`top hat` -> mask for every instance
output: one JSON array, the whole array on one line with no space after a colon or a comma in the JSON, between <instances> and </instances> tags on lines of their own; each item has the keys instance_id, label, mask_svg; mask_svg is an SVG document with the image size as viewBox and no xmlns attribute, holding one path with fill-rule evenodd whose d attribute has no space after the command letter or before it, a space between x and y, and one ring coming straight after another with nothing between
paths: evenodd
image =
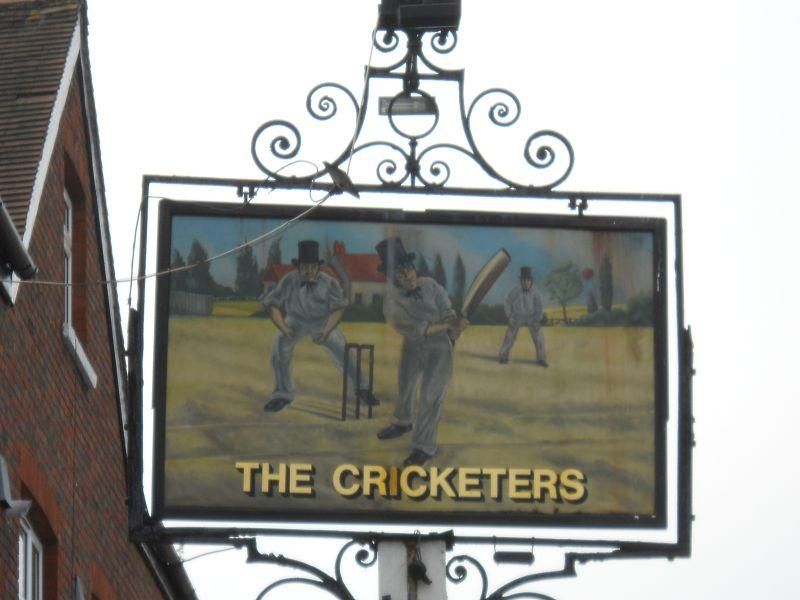
<instances>
[{"instance_id":1,"label":"top hat","mask_svg":"<svg viewBox=\"0 0 800 600\"><path fill-rule=\"evenodd\" d=\"M311 240L305 240L298 242L298 258L291 261L294 266L298 266L300 264L314 264L321 265L325 262L319 259L319 246L317 241Z\"/></svg>"},{"instance_id":2,"label":"top hat","mask_svg":"<svg viewBox=\"0 0 800 600\"><path fill-rule=\"evenodd\" d=\"M413 265L416 256L415 253L407 253L401 239L398 237L385 239L376 245L376 249L381 261L377 268L379 272L392 276L396 269L406 265Z\"/></svg>"},{"instance_id":3,"label":"top hat","mask_svg":"<svg viewBox=\"0 0 800 600\"><path fill-rule=\"evenodd\" d=\"M530 266L523 266L520 270L520 279L527 279L532 281L533 280L532 269Z\"/></svg>"}]
</instances>

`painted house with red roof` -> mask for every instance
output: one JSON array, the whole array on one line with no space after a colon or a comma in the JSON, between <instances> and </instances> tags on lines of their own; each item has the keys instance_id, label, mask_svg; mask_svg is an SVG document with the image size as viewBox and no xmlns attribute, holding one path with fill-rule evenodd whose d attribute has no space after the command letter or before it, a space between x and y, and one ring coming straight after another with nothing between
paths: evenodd
<instances>
[{"instance_id":1,"label":"painted house with red roof","mask_svg":"<svg viewBox=\"0 0 800 600\"><path fill-rule=\"evenodd\" d=\"M353 305L369 305L381 302L385 292L386 276L377 270L381 260L376 253L347 253L345 242L336 240L333 245L331 259L327 261L322 270L326 273L338 279ZM262 275L262 280L265 294L269 293L283 276L295 269L294 264L273 264L266 268Z\"/></svg>"}]
</instances>

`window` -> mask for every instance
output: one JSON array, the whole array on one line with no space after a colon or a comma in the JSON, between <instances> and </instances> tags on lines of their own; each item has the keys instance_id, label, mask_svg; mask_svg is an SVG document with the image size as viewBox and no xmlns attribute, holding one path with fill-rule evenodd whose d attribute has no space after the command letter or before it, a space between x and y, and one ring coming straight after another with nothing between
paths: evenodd
<instances>
[{"instance_id":1,"label":"window","mask_svg":"<svg viewBox=\"0 0 800 600\"><path fill-rule=\"evenodd\" d=\"M82 377L86 385L93 388L97 386L97 376L83 347L87 337L87 328L86 301L87 287L80 284L85 283L86 261L85 217L83 203L75 203L66 188L63 193L64 203L63 245L64 255L64 320L62 332L71 353L76 362Z\"/></svg>"},{"instance_id":2,"label":"window","mask_svg":"<svg viewBox=\"0 0 800 600\"><path fill-rule=\"evenodd\" d=\"M363 294L361 293L355 293L354 298L354 304L359 305L363 304Z\"/></svg>"},{"instance_id":3,"label":"window","mask_svg":"<svg viewBox=\"0 0 800 600\"><path fill-rule=\"evenodd\" d=\"M19 554L19 600L43 600L43 544L27 520L23 518L20 521Z\"/></svg>"}]
</instances>

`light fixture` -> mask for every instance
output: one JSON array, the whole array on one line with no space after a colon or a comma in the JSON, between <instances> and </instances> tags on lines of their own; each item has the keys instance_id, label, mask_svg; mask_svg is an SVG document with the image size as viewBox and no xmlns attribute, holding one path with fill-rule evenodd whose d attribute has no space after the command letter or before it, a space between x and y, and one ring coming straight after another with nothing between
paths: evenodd
<instances>
[{"instance_id":1,"label":"light fixture","mask_svg":"<svg viewBox=\"0 0 800 600\"><path fill-rule=\"evenodd\" d=\"M460 21L461 11L461 0L382 0L379 9L378 28L386 30L399 30L408 31L434 29L457 29Z\"/></svg>"}]
</instances>

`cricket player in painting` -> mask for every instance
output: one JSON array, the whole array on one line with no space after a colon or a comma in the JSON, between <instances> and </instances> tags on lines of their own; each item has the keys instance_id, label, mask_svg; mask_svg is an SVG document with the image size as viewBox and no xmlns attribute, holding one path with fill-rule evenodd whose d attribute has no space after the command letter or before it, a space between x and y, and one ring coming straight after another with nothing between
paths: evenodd
<instances>
[{"instance_id":1,"label":"cricket player in painting","mask_svg":"<svg viewBox=\"0 0 800 600\"><path fill-rule=\"evenodd\" d=\"M436 436L444 400L453 372L453 342L467 326L467 320L456 315L445 289L431 277L418 277L413 262L416 254L407 253L399 237L381 241L376 247L381 260L378 270L385 273L392 285L388 286L383 308L386 321L403 336L398 378L399 392L390 424L378 432L377 438L384 440L396 438L412 430L412 451L404 461L403 466L422 465L437 453Z\"/></svg>"},{"instance_id":2,"label":"cricket player in painting","mask_svg":"<svg viewBox=\"0 0 800 600\"><path fill-rule=\"evenodd\" d=\"M532 339L536 353L536 364L543 367L548 367L544 338L541 328L541 323L544 312L542 299L540 294L533 284L532 268L528 266L522 266L520 274L520 284L511 289L504 303L504 309L509 323L499 355L499 362L505 365L508 361L510 352L515 342L518 331L522 326L527 327Z\"/></svg>"},{"instance_id":3,"label":"cricket player in painting","mask_svg":"<svg viewBox=\"0 0 800 600\"><path fill-rule=\"evenodd\" d=\"M297 269L283 276L272 291L265 296L262 302L275 326L279 330L272 347L271 362L275 389L269 396L264 409L269 412L279 412L294 400L294 388L291 373L291 366L294 347L302 339L307 336L326 349L339 369L343 371L346 340L338 325L348 304L341 286L335 278L320 270L325 261L319 260L318 241L305 240L298 243L298 258L291 261ZM378 404L377 400L370 392L361 391L363 401L369 404ZM355 380L354 370L347 376Z\"/></svg>"}]
</instances>

